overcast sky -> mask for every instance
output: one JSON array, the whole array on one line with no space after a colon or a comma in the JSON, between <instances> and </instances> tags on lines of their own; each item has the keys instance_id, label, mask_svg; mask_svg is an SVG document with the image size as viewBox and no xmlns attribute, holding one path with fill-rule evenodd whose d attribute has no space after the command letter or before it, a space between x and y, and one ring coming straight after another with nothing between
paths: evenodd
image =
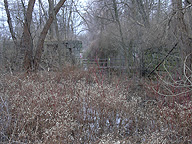
<instances>
[{"instance_id":1,"label":"overcast sky","mask_svg":"<svg viewBox=\"0 0 192 144\"><path fill-rule=\"evenodd\" d=\"M3 0L1 0L0 3L0 28L3 28L3 26L8 27L7 20L7 18L6 13L4 9L4 5ZM87 1L89 0L79 0L80 7L81 6L85 6ZM8 0L8 3L10 3L14 1L17 1L15 0ZM38 8L38 4L39 4L37 0L36 2L36 6L34 6ZM44 0L42 1L46 1L48 0ZM27 4L27 1L26 2Z\"/></svg>"}]
</instances>

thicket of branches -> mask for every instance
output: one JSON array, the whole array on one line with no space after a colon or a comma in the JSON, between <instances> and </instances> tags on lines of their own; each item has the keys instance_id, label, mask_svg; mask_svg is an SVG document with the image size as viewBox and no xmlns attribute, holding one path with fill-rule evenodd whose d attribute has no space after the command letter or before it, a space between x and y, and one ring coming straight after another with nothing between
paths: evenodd
<instances>
[{"instance_id":1,"label":"thicket of branches","mask_svg":"<svg viewBox=\"0 0 192 144\"><path fill-rule=\"evenodd\" d=\"M182 67L179 71L182 73L183 68L182 65L187 55L191 53L191 38L190 36L192 31L191 6L191 1L187 0L183 1L179 0L162 1L158 0L111 0L113 1L105 0L89 0L85 6L85 2L77 1L65 1L57 15L56 15L54 7L58 4L52 0L45 2L41 0L37 1L30 0L28 4L26 1L9 1L5 0L1 2L2 14L2 19L3 23L1 31L1 42L11 39L15 42L15 53L13 54L14 58L8 62L14 65L18 62L14 61L22 48L25 56L23 60L24 68L26 69L35 63L34 68L40 62L41 54L43 50L42 41L47 40L55 40L59 41L64 40L79 39L83 41L85 50L85 55L89 58L95 58L96 54L99 58L117 57L115 58L124 57L126 67L128 68L135 65L140 72L151 71L169 52L176 43L179 44L169 56L171 58L167 62L168 65L173 65L176 67ZM191 68L192 55L189 55L186 63L189 68ZM46 25L50 17L54 17L53 18L49 29ZM6 25L6 18L9 22L9 28L4 26ZM46 33L42 29L47 27ZM32 43L28 47L26 43ZM0 49L8 49L5 46ZM11 35L6 32L10 30ZM41 36L43 31L43 37Z\"/></svg>"},{"instance_id":2,"label":"thicket of branches","mask_svg":"<svg viewBox=\"0 0 192 144\"><path fill-rule=\"evenodd\" d=\"M40 0L34 4L34 8L31 4L35 0L23 1L10 1L4 0L4 3L0 2L3 7L7 12L7 18L12 25L9 24L9 30L5 26L1 29L2 51L9 50L9 46L6 45L6 41L10 40L14 42L15 50L7 57L6 53L0 53L1 63L8 65L8 69L11 73L4 70L5 66L0 68L5 73L0 73L0 142L5 143L106 143L133 143L192 143L192 104L191 97L192 93L191 44L192 23L191 10L191 0L173 0L169 1L155 0L90 0L86 7L79 1L67 1L63 4L64 0L57 1L60 7L60 11L55 15L59 9L54 1L50 0L46 3ZM116 57L114 58L123 57L126 69L130 69L135 65L140 73L147 72L157 72L150 80L132 75L128 72L124 75L105 74L103 69L93 65L86 70L73 66L67 66L57 71L39 71L26 73L14 71L15 61L20 53L20 48L24 48L25 56L22 63L26 71L30 63L25 60L34 60L35 56L35 51L38 50L38 42L39 38L45 40L56 40L60 41L68 39L79 39L83 41L85 49L85 55L90 59ZM49 20L51 20L50 26L44 38L41 38L41 33ZM6 31L10 30L11 34Z\"/></svg>"},{"instance_id":3,"label":"thicket of branches","mask_svg":"<svg viewBox=\"0 0 192 144\"><path fill-rule=\"evenodd\" d=\"M88 32L89 41L92 41L88 47L87 56L93 58L97 55L99 58L116 57L123 57L127 66L137 65L137 67L141 72L152 71L165 57L177 42L178 45L169 55L165 60L167 65L172 66L172 69L180 67L182 68L177 70L182 74L183 69L182 65L186 56L191 53L191 1L174 0L170 1L150 0L138 0L134 1L130 0L114 0L110 1L106 0L101 0L97 1L91 0L86 10L85 15ZM191 55L189 55L188 60L186 64L191 68Z\"/></svg>"},{"instance_id":4,"label":"thicket of branches","mask_svg":"<svg viewBox=\"0 0 192 144\"><path fill-rule=\"evenodd\" d=\"M96 68L92 68L86 72L74 67L69 67L61 72L41 72L25 77L23 73L11 76L8 74L0 76L1 87L0 92L0 113L1 117L0 122L0 142L9 143L101 143L99 144L117 143L191 143L192 135L192 119L191 110L192 106L191 99L191 87L183 83L183 85L177 81L173 81L169 83L165 82L166 76L159 77L158 81L147 81L135 79L115 77L109 79Z\"/></svg>"},{"instance_id":5,"label":"thicket of branches","mask_svg":"<svg viewBox=\"0 0 192 144\"><path fill-rule=\"evenodd\" d=\"M1 51L1 57L2 61L4 61L2 65L6 68L7 64L10 69L16 70L35 71L39 69L39 65L41 62L41 57L44 50L43 44L45 40L54 41L72 40L76 38L78 34L77 28L81 26L79 10L77 9L78 1L68 1L64 0L56 1L50 0L47 2L41 0L17 1L12 1L4 0L4 2L1 2L2 13L2 17L1 21L2 25L1 44L2 42ZM9 55L11 58L7 58L7 55ZM8 35L7 31L11 32ZM14 44L10 43L14 41ZM8 46L5 44L8 43Z\"/></svg>"}]
</instances>

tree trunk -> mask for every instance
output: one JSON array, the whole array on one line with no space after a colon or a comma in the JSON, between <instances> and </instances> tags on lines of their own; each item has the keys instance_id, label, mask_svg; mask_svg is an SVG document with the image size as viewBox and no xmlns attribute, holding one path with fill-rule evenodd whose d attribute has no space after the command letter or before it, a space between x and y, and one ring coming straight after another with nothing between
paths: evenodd
<instances>
[{"instance_id":1,"label":"tree trunk","mask_svg":"<svg viewBox=\"0 0 192 144\"><path fill-rule=\"evenodd\" d=\"M42 54L44 41L50 27L56 15L66 0L60 0L53 10L52 13L50 13L49 19L47 19L46 23L42 31L38 40L36 51L34 58L33 60L33 40L31 36L30 28L32 19L32 14L35 2L35 0L29 0L28 5L27 11L26 13L24 9L25 19L23 26L23 32L20 45L21 47L21 51L22 49L25 51L24 56L23 66L26 71L32 70L36 70L38 69ZM8 8L8 4L7 0L4 0L4 4L8 20L9 27L12 38L15 44L16 46L17 44L17 40L15 34L13 30L10 13Z\"/></svg>"},{"instance_id":2,"label":"tree trunk","mask_svg":"<svg viewBox=\"0 0 192 144\"><path fill-rule=\"evenodd\" d=\"M146 12L144 8L144 6L142 0L136 0L139 11L140 15L141 14L144 24L145 27L148 28L150 27L149 18L149 17Z\"/></svg>"},{"instance_id":3,"label":"tree trunk","mask_svg":"<svg viewBox=\"0 0 192 144\"><path fill-rule=\"evenodd\" d=\"M176 26L176 35L179 42L179 44L181 48L181 56L184 63L186 57L188 56L188 58L186 62L186 64L190 69L192 68L191 63L192 65L192 44L191 44L192 42L190 37L189 34L187 27L184 20L184 14L182 10L183 6L182 8L182 0L172 0L172 4L174 9L176 13L176 20L175 20L177 25Z\"/></svg>"},{"instance_id":4,"label":"tree trunk","mask_svg":"<svg viewBox=\"0 0 192 144\"><path fill-rule=\"evenodd\" d=\"M53 22L50 27L49 31L50 37L51 40L55 39L55 34L56 36L55 31L54 25L55 27L54 23L55 22ZM49 4L49 14L50 16L53 11L54 5L54 0L48 0ZM53 21L55 21L55 16L54 19Z\"/></svg>"},{"instance_id":5,"label":"tree trunk","mask_svg":"<svg viewBox=\"0 0 192 144\"><path fill-rule=\"evenodd\" d=\"M144 23L145 28L148 30L149 30L150 26L149 17L146 12L144 8L144 6L142 0L136 0L136 3L140 14ZM140 76L143 76L144 73L146 68L145 69L144 56L144 51L142 47L140 49ZM143 44L143 41L142 42Z\"/></svg>"},{"instance_id":6,"label":"tree trunk","mask_svg":"<svg viewBox=\"0 0 192 144\"><path fill-rule=\"evenodd\" d=\"M113 0L113 7L115 15L115 20L117 24L118 27L121 40L121 45L124 53L125 63L126 69L129 70L129 66L128 55L128 51L127 53L128 49L127 50L125 42L124 38L121 24L119 18L118 9L117 8L117 4L116 0Z\"/></svg>"},{"instance_id":7,"label":"tree trunk","mask_svg":"<svg viewBox=\"0 0 192 144\"><path fill-rule=\"evenodd\" d=\"M23 48L23 51L25 51L24 55L24 59L23 64L24 70L28 71L32 70L33 66L32 67L33 55L33 41L31 35L30 29L32 18L32 14L35 2L35 0L29 0L28 5L27 11L28 12L24 13L25 17L25 21L23 27L23 32L21 40L21 44L20 45L22 50Z\"/></svg>"},{"instance_id":8,"label":"tree trunk","mask_svg":"<svg viewBox=\"0 0 192 144\"><path fill-rule=\"evenodd\" d=\"M157 25L159 22L159 20L161 12L161 0L158 0L158 4L157 15Z\"/></svg>"},{"instance_id":9,"label":"tree trunk","mask_svg":"<svg viewBox=\"0 0 192 144\"><path fill-rule=\"evenodd\" d=\"M66 0L60 0L58 4L57 4L53 10L54 11L50 14L49 18L46 23L42 31L38 40L37 45L36 51L34 59L34 68L35 72L39 67L39 64L41 60L41 56L43 51L43 46L45 38L52 23L56 14L57 14L59 10L62 6Z\"/></svg>"},{"instance_id":10,"label":"tree trunk","mask_svg":"<svg viewBox=\"0 0 192 144\"><path fill-rule=\"evenodd\" d=\"M17 45L17 41L14 30L13 29L12 20L11 19L10 12L8 6L8 1L6 0L4 0L4 4L7 16L7 20L9 27L10 32L15 45Z\"/></svg>"}]
</instances>

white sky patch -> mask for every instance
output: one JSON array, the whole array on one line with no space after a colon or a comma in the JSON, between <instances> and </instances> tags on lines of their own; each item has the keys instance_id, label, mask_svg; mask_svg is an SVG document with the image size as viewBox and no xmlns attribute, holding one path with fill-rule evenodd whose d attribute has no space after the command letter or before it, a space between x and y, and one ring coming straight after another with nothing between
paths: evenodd
<instances>
[{"instance_id":1,"label":"white sky patch","mask_svg":"<svg viewBox=\"0 0 192 144\"><path fill-rule=\"evenodd\" d=\"M7 16L5 10L3 1L1 1L0 4L0 27L4 24L6 26L8 26L7 21ZM82 12L84 7L86 6L88 0L79 0L78 9ZM35 6L35 10L39 11L37 10L39 10L39 5L38 1L36 1ZM42 1L44 6L45 3L47 3L48 6L48 2L44 0ZM25 4L27 7L27 2ZM10 9L10 4L9 7Z\"/></svg>"},{"instance_id":2,"label":"white sky patch","mask_svg":"<svg viewBox=\"0 0 192 144\"><path fill-rule=\"evenodd\" d=\"M81 15L81 16L78 16L78 15L76 12L75 16L76 14L79 18L76 21L74 27L76 27L76 32L74 33L79 34L81 34L85 32L85 30L84 32L85 27L82 23L81 25L81 21L83 21L84 20L80 17L83 16L83 13L85 13L85 10L87 6L87 2L90 0L76 0L78 1L74 1L77 5L76 4L77 8L77 9ZM4 5L4 2L2 1L0 1L0 31L2 34L3 35L10 35L9 30L9 29L7 21L7 17ZM39 2L36 0L35 6L34 8L34 12L32 13L36 13L36 16L40 15L39 14ZM42 0L44 7L46 12L48 13L48 0ZM17 2L17 1L8 0L9 8L9 9L14 5L12 4ZM25 5L27 9L27 7L28 1L29 0L25 1ZM19 18L21 20L23 19L21 15ZM11 16L13 22L13 18L11 14ZM58 2L60 0L57 0L57 4ZM70 1L65 1L68 2ZM13 25L14 27L14 22ZM64 4L65 6L65 3ZM43 11L42 12L43 14Z\"/></svg>"},{"instance_id":3,"label":"white sky patch","mask_svg":"<svg viewBox=\"0 0 192 144\"><path fill-rule=\"evenodd\" d=\"M1 1L0 8L0 26L1 28L3 24L7 23L6 12L5 12L3 3Z\"/></svg>"}]
</instances>

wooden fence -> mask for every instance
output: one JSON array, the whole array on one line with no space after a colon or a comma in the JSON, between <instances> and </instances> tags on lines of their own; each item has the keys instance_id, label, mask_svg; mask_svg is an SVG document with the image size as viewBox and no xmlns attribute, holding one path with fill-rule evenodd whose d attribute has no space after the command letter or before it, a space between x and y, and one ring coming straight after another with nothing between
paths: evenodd
<instances>
[{"instance_id":1,"label":"wooden fence","mask_svg":"<svg viewBox=\"0 0 192 144\"><path fill-rule=\"evenodd\" d=\"M132 72L137 71L138 71L138 67L137 69L136 66L130 66L126 67L125 64L125 59L115 59L108 58L106 59L82 59L81 62L82 65L85 70L89 68L97 67L95 68L108 72L109 74L113 72L116 73L120 74L132 71Z\"/></svg>"}]
</instances>

